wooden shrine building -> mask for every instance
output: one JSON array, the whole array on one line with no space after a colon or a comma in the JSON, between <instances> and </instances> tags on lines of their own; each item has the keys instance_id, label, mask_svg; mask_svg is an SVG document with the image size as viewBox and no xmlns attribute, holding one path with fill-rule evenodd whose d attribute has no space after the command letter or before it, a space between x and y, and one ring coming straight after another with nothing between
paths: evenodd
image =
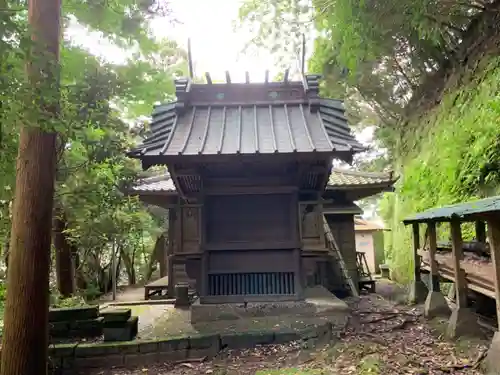
<instances>
[{"instance_id":1,"label":"wooden shrine building","mask_svg":"<svg viewBox=\"0 0 500 375\"><path fill-rule=\"evenodd\" d=\"M330 252L323 230L323 212L327 203L323 197L334 158L350 162L354 154L364 149L350 133L341 101L319 98L319 75L310 75L298 82L289 81L286 74L283 82L245 83L232 83L228 75L226 83L214 84L207 74L207 84L196 84L185 78L175 81L177 101L159 106L154 110L150 137L127 155L141 160L144 169L157 165L167 165L175 191L177 212L183 220L176 220L178 236L173 236L177 252L181 248L189 273L194 276L201 303L301 300L306 282L305 258L323 259ZM348 196L348 191L339 195Z\"/></svg>"}]
</instances>

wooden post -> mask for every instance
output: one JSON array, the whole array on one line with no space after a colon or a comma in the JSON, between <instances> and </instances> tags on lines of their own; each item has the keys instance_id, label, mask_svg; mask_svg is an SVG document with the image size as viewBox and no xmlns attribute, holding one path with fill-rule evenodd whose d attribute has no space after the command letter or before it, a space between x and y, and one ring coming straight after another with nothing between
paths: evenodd
<instances>
[{"instance_id":1,"label":"wooden post","mask_svg":"<svg viewBox=\"0 0 500 375\"><path fill-rule=\"evenodd\" d=\"M413 235L413 250L414 272L414 279L410 288L409 303L419 303L424 302L428 294L428 290L424 283L421 279L420 268L421 258L418 253L420 246L420 242L419 223L412 223Z\"/></svg>"},{"instance_id":2,"label":"wooden post","mask_svg":"<svg viewBox=\"0 0 500 375\"><path fill-rule=\"evenodd\" d=\"M167 294L169 298L173 298L175 294L175 286L173 266L173 258L176 251L175 247L178 241L176 237L176 222L178 214L178 205L176 205L175 208L169 208L168 219L168 244L166 261L167 273L168 281Z\"/></svg>"},{"instance_id":3,"label":"wooden post","mask_svg":"<svg viewBox=\"0 0 500 375\"><path fill-rule=\"evenodd\" d=\"M424 314L428 319L436 316L449 316L451 311L443 295L440 290L440 279L438 265L435 258L437 247L436 223L432 222L428 223L426 232L429 240L429 253L430 275L430 289L425 302Z\"/></svg>"},{"instance_id":4,"label":"wooden post","mask_svg":"<svg viewBox=\"0 0 500 375\"><path fill-rule=\"evenodd\" d=\"M112 300L114 301L116 300L117 288L117 283L116 276L117 278L116 271L116 251L115 253L116 246L116 242L114 238L113 237L112 254L111 268L112 288Z\"/></svg>"},{"instance_id":5,"label":"wooden post","mask_svg":"<svg viewBox=\"0 0 500 375\"><path fill-rule=\"evenodd\" d=\"M488 229L488 235L491 252L492 263L495 271L494 281L495 285L495 294L497 318L498 322L500 322L500 221L497 217L496 219L490 219L487 221ZM494 335L485 360L486 368L488 373L495 374L500 373L500 332L497 330ZM500 328L500 323L498 327Z\"/></svg>"},{"instance_id":6,"label":"wooden post","mask_svg":"<svg viewBox=\"0 0 500 375\"><path fill-rule=\"evenodd\" d=\"M415 281L421 281L420 266L421 262L421 258L418 253L418 252L420 248L420 239L419 224L415 222L412 226L413 232L413 249L414 271L414 277Z\"/></svg>"},{"instance_id":7,"label":"wooden post","mask_svg":"<svg viewBox=\"0 0 500 375\"><path fill-rule=\"evenodd\" d=\"M427 224L427 232L429 240L429 254L430 276L430 291L440 292L439 278L439 274L438 265L436 261L437 243L436 224L433 222Z\"/></svg>"},{"instance_id":8,"label":"wooden post","mask_svg":"<svg viewBox=\"0 0 500 375\"><path fill-rule=\"evenodd\" d=\"M463 258L463 244L460 221L455 220L450 223L451 228L452 256L454 273L456 294L456 302L457 308L463 308L467 307L467 287L465 278L465 274L461 268L460 262Z\"/></svg>"},{"instance_id":9,"label":"wooden post","mask_svg":"<svg viewBox=\"0 0 500 375\"><path fill-rule=\"evenodd\" d=\"M500 220L488 220L488 236L489 240L492 263L495 271L494 278L497 319L499 324L498 327L500 327Z\"/></svg>"},{"instance_id":10,"label":"wooden post","mask_svg":"<svg viewBox=\"0 0 500 375\"><path fill-rule=\"evenodd\" d=\"M486 226L484 221L480 220L479 220L475 222L475 232L477 241L484 244L486 241Z\"/></svg>"},{"instance_id":11,"label":"wooden post","mask_svg":"<svg viewBox=\"0 0 500 375\"><path fill-rule=\"evenodd\" d=\"M460 262L463 257L463 245L460 221L453 219L450 224L451 229L452 251L456 296L456 307L453 311L449 320L446 335L450 338L454 338L466 335L474 335L481 331L476 316L471 310L467 308L467 289L466 276L464 271L461 267Z\"/></svg>"}]
</instances>

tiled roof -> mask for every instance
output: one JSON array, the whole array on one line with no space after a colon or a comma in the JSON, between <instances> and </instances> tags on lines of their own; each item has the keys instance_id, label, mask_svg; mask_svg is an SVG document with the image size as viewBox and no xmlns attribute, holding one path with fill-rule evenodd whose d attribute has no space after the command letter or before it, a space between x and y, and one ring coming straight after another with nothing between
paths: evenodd
<instances>
[{"instance_id":1,"label":"tiled roof","mask_svg":"<svg viewBox=\"0 0 500 375\"><path fill-rule=\"evenodd\" d=\"M356 231L369 231L384 230L384 227L375 222L366 220L361 218L354 218L355 230Z\"/></svg>"},{"instance_id":2,"label":"tiled roof","mask_svg":"<svg viewBox=\"0 0 500 375\"><path fill-rule=\"evenodd\" d=\"M323 205L323 213L326 215L337 214L335 215L344 214L354 214L352 215L362 214L363 210L360 207L353 203L328 203Z\"/></svg>"},{"instance_id":3,"label":"tiled roof","mask_svg":"<svg viewBox=\"0 0 500 375\"><path fill-rule=\"evenodd\" d=\"M151 125L152 134L135 152L143 156L170 155L279 153L306 152L329 152L333 151L346 152L357 152L365 150L351 133L345 117L342 102L334 100L321 100L319 111L311 113L307 105L303 104L218 106L193 106L185 115L177 116L174 103L156 108Z\"/></svg>"},{"instance_id":4,"label":"tiled roof","mask_svg":"<svg viewBox=\"0 0 500 375\"><path fill-rule=\"evenodd\" d=\"M468 202L451 205L430 209L409 217L404 220L405 225L415 222L438 221L449 221L454 218L461 219L469 217L474 215L487 213L500 212L500 196L497 196L489 198Z\"/></svg>"},{"instance_id":5,"label":"tiled roof","mask_svg":"<svg viewBox=\"0 0 500 375\"><path fill-rule=\"evenodd\" d=\"M386 183L389 184L394 182L390 174L379 173L381 174L359 172L337 169L332 169L332 171L327 188L333 188L341 186L351 186L355 185L360 186ZM162 175L148 178L138 181L138 184L131 190L138 192L150 192L154 191L161 192L172 192L176 190L173 182L169 174Z\"/></svg>"},{"instance_id":6,"label":"tiled roof","mask_svg":"<svg viewBox=\"0 0 500 375\"><path fill-rule=\"evenodd\" d=\"M328 185L333 186L343 186L366 185L372 185L389 183L391 184L395 182L392 173L384 173L362 172L345 169L337 169L333 168L329 180Z\"/></svg>"},{"instance_id":7,"label":"tiled roof","mask_svg":"<svg viewBox=\"0 0 500 375\"><path fill-rule=\"evenodd\" d=\"M133 187L131 191L140 192L175 192L176 190L175 186L172 179L171 179L169 174L163 174L165 175L156 176L143 179L138 181L138 184Z\"/></svg>"}]
</instances>

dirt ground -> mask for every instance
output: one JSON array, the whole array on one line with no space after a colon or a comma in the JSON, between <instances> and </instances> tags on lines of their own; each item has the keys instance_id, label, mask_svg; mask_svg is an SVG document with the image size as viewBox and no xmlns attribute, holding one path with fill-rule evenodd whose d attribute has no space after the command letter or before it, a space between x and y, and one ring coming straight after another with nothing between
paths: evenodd
<instances>
[{"instance_id":1,"label":"dirt ground","mask_svg":"<svg viewBox=\"0 0 500 375\"><path fill-rule=\"evenodd\" d=\"M486 331L478 338L448 342L441 337L447 320L424 321L420 307L410 307L397 302L398 298L387 299L378 294L362 296L359 300L347 300L353 311L349 323L339 340L322 347L307 349L297 342L285 345L266 346L248 350L225 351L212 361L154 365L137 368L102 370L84 373L87 375L137 375L141 374L168 375L193 375L197 374L232 375L323 375L329 374L356 375L381 374L386 375L432 374L482 374L479 368L490 340ZM394 294L389 285L381 283L380 294Z\"/></svg>"}]
</instances>

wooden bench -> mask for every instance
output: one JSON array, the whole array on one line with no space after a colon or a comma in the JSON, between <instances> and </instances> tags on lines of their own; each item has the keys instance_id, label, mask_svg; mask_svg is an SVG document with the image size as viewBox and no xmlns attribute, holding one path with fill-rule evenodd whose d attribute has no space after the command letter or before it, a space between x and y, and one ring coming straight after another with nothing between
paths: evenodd
<instances>
[{"instance_id":1,"label":"wooden bench","mask_svg":"<svg viewBox=\"0 0 500 375\"><path fill-rule=\"evenodd\" d=\"M148 284L145 287L145 300L156 299L165 299L169 298L168 293L168 276L166 276Z\"/></svg>"}]
</instances>

